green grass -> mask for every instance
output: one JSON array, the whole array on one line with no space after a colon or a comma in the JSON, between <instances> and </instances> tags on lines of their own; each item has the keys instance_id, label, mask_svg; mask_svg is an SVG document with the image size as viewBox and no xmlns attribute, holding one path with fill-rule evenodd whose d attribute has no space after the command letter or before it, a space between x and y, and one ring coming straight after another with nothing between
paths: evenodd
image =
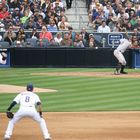
<instances>
[{"instance_id":1,"label":"green grass","mask_svg":"<svg viewBox=\"0 0 140 140\"><path fill-rule=\"evenodd\" d=\"M140 95L139 91L140 91L139 81L140 79L136 78L118 78L90 77L80 76L82 77L66 76L55 76L31 75L31 73L58 72L85 72L100 71L104 72L109 71L114 71L111 69L106 69L84 68L0 68L0 84L10 84L15 85L26 86L27 83L32 82L36 87L53 89L58 90L58 92L48 93L38 93L42 101L43 111L55 112L64 111L104 111L133 110L140 110ZM4 94L0 94L0 112L5 112L10 103L16 95L18 93L10 94L6 94L2 93ZM140 72L140 69L129 69L128 71L129 73L134 72ZM17 110L18 106L13 110Z\"/></svg>"}]
</instances>

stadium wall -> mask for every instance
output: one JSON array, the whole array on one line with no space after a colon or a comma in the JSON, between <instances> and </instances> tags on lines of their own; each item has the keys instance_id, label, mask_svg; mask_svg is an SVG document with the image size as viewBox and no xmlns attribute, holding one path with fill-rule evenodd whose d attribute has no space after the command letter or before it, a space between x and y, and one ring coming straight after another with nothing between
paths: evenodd
<instances>
[{"instance_id":1,"label":"stadium wall","mask_svg":"<svg viewBox=\"0 0 140 140\"><path fill-rule=\"evenodd\" d=\"M28 48L24 47L26 48L11 48L10 51L10 57L11 67L91 67L100 68L104 67L109 68L115 67L117 61L114 56L113 54L114 48L97 48L99 49L91 48L65 48L67 47L59 48ZM131 50L127 50L125 53L125 57L127 61L127 65L128 67L132 67L132 63L133 61L132 56L132 52Z\"/></svg>"}]
</instances>

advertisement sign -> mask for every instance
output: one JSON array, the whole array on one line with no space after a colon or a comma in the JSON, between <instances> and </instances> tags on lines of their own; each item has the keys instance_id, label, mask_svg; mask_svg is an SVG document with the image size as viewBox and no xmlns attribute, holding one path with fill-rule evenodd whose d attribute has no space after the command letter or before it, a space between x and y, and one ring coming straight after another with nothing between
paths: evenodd
<instances>
[{"instance_id":1,"label":"advertisement sign","mask_svg":"<svg viewBox=\"0 0 140 140\"><path fill-rule=\"evenodd\" d=\"M116 47L119 45L120 41L120 38L121 40L123 38L123 34L118 34L114 33L116 34L111 33L113 34L108 34L108 45L112 46L113 47L111 48Z\"/></svg>"},{"instance_id":2,"label":"advertisement sign","mask_svg":"<svg viewBox=\"0 0 140 140\"><path fill-rule=\"evenodd\" d=\"M0 67L10 67L10 51L9 53L8 49L0 49Z\"/></svg>"}]
</instances>

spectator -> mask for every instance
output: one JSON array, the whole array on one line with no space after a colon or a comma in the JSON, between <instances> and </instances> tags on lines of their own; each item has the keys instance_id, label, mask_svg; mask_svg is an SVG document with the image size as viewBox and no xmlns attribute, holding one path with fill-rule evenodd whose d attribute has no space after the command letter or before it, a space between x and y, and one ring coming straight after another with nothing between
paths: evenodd
<instances>
[{"instance_id":1,"label":"spectator","mask_svg":"<svg viewBox=\"0 0 140 140\"><path fill-rule=\"evenodd\" d=\"M24 12L25 10L28 14L28 17L32 17L30 16L34 14L33 13L31 10L30 6L28 5L26 6Z\"/></svg>"},{"instance_id":2,"label":"spectator","mask_svg":"<svg viewBox=\"0 0 140 140\"><path fill-rule=\"evenodd\" d=\"M13 45L15 40L14 41L14 37L13 39L12 36L10 32L9 31L4 39L4 41L8 42L10 46Z\"/></svg>"},{"instance_id":3,"label":"spectator","mask_svg":"<svg viewBox=\"0 0 140 140\"><path fill-rule=\"evenodd\" d=\"M31 18L34 18L33 15L31 17L27 22L25 26L26 29L31 30L36 27L36 23L33 21L35 20Z\"/></svg>"},{"instance_id":4,"label":"spectator","mask_svg":"<svg viewBox=\"0 0 140 140\"><path fill-rule=\"evenodd\" d=\"M59 31L58 30L56 24L55 26L55 21L51 19L49 23L49 25L47 25L47 27L48 31L55 32Z\"/></svg>"},{"instance_id":5,"label":"spectator","mask_svg":"<svg viewBox=\"0 0 140 140\"><path fill-rule=\"evenodd\" d=\"M38 19L36 23L36 28L38 29L42 29L42 26L46 23L43 22L43 18L40 14L40 16L38 16Z\"/></svg>"},{"instance_id":6,"label":"spectator","mask_svg":"<svg viewBox=\"0 0 140 140\"><path fill-rule=\"evenodd\" d=\"M69 32L68 33L71 40L72 38L73 43L75 39L75 34L76 34L72 27L68 27Z\"/></svg>"},{"instance_id":7,"label":"spectator","mask_svg":"<svg viewBox=\"0 0 140 140\"><path fill-rule=\"evenodd\" d=\"M21 14L20 15L20 10L17 6L13 11L12 16L14 22L16 25L16 22L20 20Z\"/></svg>"},{"instance_id":8,"label":"spectator","mask_svg":"<svg viewBox=\"0 0 140 140\"><path fill-rule=\"evenodd\" d=\"M140 48L139 40L138 40L137 36L132 36L132 48Z\"/></svg>"},{"instance_id":9,"label":"spectator","mask_svg":"<svg viewBox=\"0 0 140 140\"><path fill-rule=\"evenodd\" d=\"M66 33L64 34L64 38L61 42L60 45L64 46L69 47L73 45L72 38L71 40L68 33Z\"/></svg>"},{"instance_id":10,"label":"spectator","mask_svg":"<svg viewBox=\"0 0 140 140\"><path fill-rule=\"evenodd\" d=\"M11 0L13 1L9 0L8 0L8 4L10 9L11 9L19 8L20 10L20 0Z\"/></svg>"},{"instance_id":11,"label":"spectator","mask_svg":"<svg viewBox=\"0 0 140 140\"><path fill-rule=\"evenodd\" d=\"M98 25L101 25L102 21L106 19L105 18L104 13L102 8L99 8L98 11L94 11L92 16L93 24L93 29L98 30L96 29L100 26Z\"/></svg>"},{"instance_id":12,"label":"spectator","mask_svg":"<svg viewBox=\"0 0 140 140\"><path fill-rule=\"evenodd\" d=\"M127 2L125 10L125 12L129 14L130 17L131 15L132 12L135 13L135 11L132 7L132 3L131 2Z\"/></svg>"},{"instance_id":13,"label":"spectator","mask_svg":"<svg viewBox=\"0 0 140 140\"><path fill-rule=\"evenodd\" d=\"M56 16L60 16L60 12L64 10L63 9L61 6L60 8L59 1L56 1L54 7L53 6L54 10L54 11L56 15Z\"/></svg>"},{"instance_id":14,"label":"spectator","mask_svg":"<svg viewBox=\"0 0 140 140\"><path fill-rule=\"evenodd\" d=\"M48 12L51 6L51 1L49 0L45 0L42 4L41 6L43 11L46 12Z\"/></svg>"},{"instance_id":15,"label":"spectator","mask_svg":"<svg viewBox=\"0 0 140 140\"><path fill-rule=\"evenodd\" d=\"M111 32L113 32L114 27L115 28L117 21L117 17L113 17L112 19L111 17L111 20L108 24L109 27Z\"/></svg>"},{"instance_id":16,"label":"spectator","mask_svg":"<svg viewBox=\"0 0 140 140\"><path fill-rule=\"evenodd\" d=\"M75 34L74 40L71 40L75 43L77 43L79 40L79 34L81 33L77 32ZM71 36L68 37L71 38Z\"/></svg>"},{"instance_id":17,"label":"spectator","mask_svg":"<svg viewBox=\"0 0 140 140\"><path fill-rule=\"evenodd\" d=\"M135 3L134 5L136 16L140 18L140 3L136 2L138 3Z\"/></svg>"},{"instance_id":18,"label":"spectator","mask_svg":"<svg viewBox=\"0 0 140 140\"><path fill-rule=\"evenodd\" d=\"M63 9L64 9L63 1L62 3L61 0L55 0L53 3L53 8L55 8L57 2L59 4L57 5Z\"/></svg>"},{"instance_id":19,"label":"spectator","mask_svg":"<svg viewBox=\"0 0 140 140\"><path fill-rule=\"evenodd\" d=\"M31 11L34 13L35 16L35 12L38 11L39 12L41 5L40 7L40 2L35 0L33 0L30 4Z\"/></svg>"},{"instance_id":20,"label":"spectator","mask_svg":"<svg viewBox=\"0 0 140 140\"><path fill-rule=\"evenodd\" d=\"M49 12L46 12L46 16L44 20L44 21L46 25L49 24L50 19L53 14L51 11L47 11ZM55 19L55 16L54 17Z\"/></svg>"},{"instance_id":21,"label":"spectator","mask_svg":"<svg viewBox=\"0 0 140 140\"><path fill-rule=\"evenodd\" d=\"M82 48L85 47L86 42L85 41L83 38L83 36L84 35L80 34L79 33L77 42L74 42L74 47L78 47Z\"/></svg>"},{"instance_id":22,"label":"spectator","mask_svg":"<svg viewBox=\"0 0 140 140\"><path fill-rule=\"evenodd\" d=\"M124 18L128 19L130 17L128 13L125 12L125 9L121 9L119 13L117 14L117 18L121 20L125 19Z\"/></svg>"},{"instance_id":23,"label":"spectator","mask_svg":"<svg viewBox=\"0 0 140 140\"><path fill-rule=\"evenodd\" d=\"M64 11L60 11L60 15L57 15L57 18L58 22L61 21L62 17L66 17L65 18L66 23L68 20L67 16L66 16Z\"/></svg>"},{"instance_id":24,"label":"spectator","mask_svg":"<svg viewBox=\"0 0 140 140\"><path fill-rule=\"evenodd\" d=\"M106 6L105 4L103 11L104 11L105 18L108 19L109 14L113 14L113 16L117 16L116 15L113 8L112 9L111 3L108 2Z\"/></svg>"},{"instance_id":25,"label":"spectator","mask_svg":"<svg viewBox=\"0 0 140 140\"><path fill-rule=\"evenodd\" d=\"M90 6L90 10L94 10L93 9L97 10L102 7L103 7L101 3L100 4L99 0L92 0Z\"/></svg>"},{"instance_id":26,"label":"spectator","mask_svg":"<svg viewBox=\"0 0 140 140\"><path fill-rule=\"evenodd\" d=\"M9 15L9 13L6 7L4 7L3 7L1 12L0 10L0 20L2 20L8 17Z\"/></svg>"},{"instance_id":27,"label":"spectator","mask_svg":"<svg viewBox=\"0 0 140 140\"><path fill-rule=\"evenodd\" d=\"M54 13L52 13L50 17L50 21L51 19L54 20L56 25L58 24L58 20L56 14Z\"/></svg>"},{"instance_id":28,"label":"spectator","mask_svg":"<svg viewBox=\"0 0 140 140\"><path fill-rule=\"evenodd\" d=\"M62 35L62 33L61 32L57 32L56 36L54 38L55 43L59 45L61 45L61 41L63 40Z\"/></svg>"},{"instance_id":29,"label":"spectator","mask_svg":"<svg viewBox=\"0 0 140 140\"><path fill-rule=\"evenodd\" d=\"M68 27L70 27L70 24L67 22L66 21L65 17L62 17L61 21L58 22L58 26L59 30L67 30L68 32Z\"/></svg>"},{"instance_id":30,"label":"spectator","mask_svg":"<svg viewBox=\"0 0 140 140\"><path fill-rule=\"evenodd\" d=\"M29 18L28 14L29 15L28 11L24 11L24 13L23 17L20 18L20 21L23 26L26 26L27 21Z\"/></svg>"},{"instance_id":31,"label":"spectator","mask_svg":"<svg viewBox=\"0 0 140 140\"><path fill-rule=\"evenodd\" d=\"M140 33L139 33L137 28L134 28L132 35L133 36L137 36L138 40L140 39Z\"/></svg>"},{"instance_id":32,"label":"spectator","mask_svg":"<svg viewBox=\"0 0 140 140\"><path fill-rule=\"evenodd\" d=\"M5 32L3 36L4 40L5 41L9 42L10 47L12 44L13 46L13 44L16 39L16 34L17 33L13 32L13 27L11 26L9 26L8 30Z\"/></svg>"},{"instance_id":33,"label":"spectator","mask_svg":"<svg viewBox=\"0 0 140 140\"><path fill-rule=\"evenodd\" d=\"M123 32L124 27L118 22L116 22L116 24L114 28L113 27L113 32Z\"/></svg>"},{"instance_id":34,"label":"spectator","mask_svg":"<svg viewBox=\"0 0 140 140\"><path fill-rule=\"evenodd\" d=\"M41 47L46 46L49 44L53 37L51 32L47 31L47 30L46 26L42 26L42 29L40 33L39 32L39 37L40 45Z\"/></svg>"},{"instance_id":35,"label":"spectator","mask_svg":"<svg viewBox=\"0 0 140 140\"><path fill-rule=\"evenodd\" d=\"M135 12L136 11L131 11L130 14L129 19L131 20L135 15L136 17Z\"/></svg>"},{"instance_id":36,"label":"spectator","mask_svg":"<svg viewBox=\"0 0 140 140\"><path fill-rule=\"evenodd\" d=\"M134 28L132 35L132 39L134 36L137 38L138 44L140 47L140 33L139 33L137 28Z\"/></svg>"},{"instance_id":37,"label":"spectator","mask_svg":"<svg viewBox=\"0 0 140 140\"><path fill-rule=\"evenodd\" d=\"M87 47L92 48L98 47L93 34L89 34L89 39L87 45Z\"/></svg>"},{"instance_id":38,"label":"spectator","mask_svg":"<svg viewBox=\"0 0 140 140\"><path fill-rule=\"evenodd\" d=\"M39 33L38 33L36 28L33 28L31 34L31 38L39 39L37 38L39 38Z\"/></svg>"},{"instance_id":39,"label":"spectator","mask_svg":"<svg viewBox=\"0 0 140 140\"><path fill-rule=\"evenodd\" d=\"M86 42L89 40L89 35L87 31L86 32L86 28L83 27L80 33L82 34L83 38Z\"/></svg>"},{"instance_id":40,"label":"spectator","mask_svg":"<svg viewBox=\"0 0 140 140\"><path fill-rule=\"evenodd\" d=\"M108 16L108 18L107 18L106 22L107 26L111 21L112 23L113 16L114 15L110 13Z\"/></svg>"},{"instance_id":41,"label":"spectator","mask_svg":"<svg viewBox=\"0 0 140 140\"><path fill-rule=\"evenodd\" d=\"M23 28L20 28L17 33L17 37L16 41L18 41L22 44L25 42L26 38L26 36Z\"/></svg>"},{"instance_id":42,"label":"spectator","mask_svg":"<svg viewBox=\"0 0 140 140\"><path fill-rule=\"evenodd\" d=\"M106 22L104 21L102 21L102 24L98 27L97 32L100 33L109 33L110 31L110 27L106 25Z\"/></svg>"},{"instance_id":43,"label":"spectator","mask_svg":"<svg viewBox=\"0 0 140 140\"><path fill-rule=\"evenodd\" d=\"M132 29L132 30L137 27L139 26L137 26L138 24L138 20L136 16L137 15L133 15L133 16L130 21L130 22Z\"/></svg>"}]
</instances>

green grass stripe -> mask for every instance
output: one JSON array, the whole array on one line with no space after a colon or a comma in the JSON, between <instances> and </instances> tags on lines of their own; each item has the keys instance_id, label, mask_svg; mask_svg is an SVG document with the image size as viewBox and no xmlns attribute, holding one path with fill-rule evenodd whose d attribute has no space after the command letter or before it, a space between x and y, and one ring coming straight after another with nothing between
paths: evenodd
<instances>
[{"instance_id":1,"label":"green grass stripe","mask_svg":"<svg viewBox=\"0 0 140 140\"><path fill-rule=\"evenodd\" d=\"M37 75L31 75L31 73L58 72L94 72L98 71L103 72L103 71L112 73L113 69L106 69L84 68L7 68L2 68L0 71L1 76L0 81L1 84L8 84L24 86L29 82L33 82L36 87L45 88L49 88L58 90L58 92L51 93L45 92L47 93L38 93L42 101L44 111L96 111L111 110L109 111L116 110L140 110L140 93L139 95L140 88L139 83L139 79L135 78L113 78L101 77L71 76L59 76ZM0 111L4 113L8 106L15 96L17 94L0 94ZM128 69L129 72L140 72L140 69L135 70L133 69ZM19 107L17 106L14 111Z\"/></svg>"}]
</instances>

